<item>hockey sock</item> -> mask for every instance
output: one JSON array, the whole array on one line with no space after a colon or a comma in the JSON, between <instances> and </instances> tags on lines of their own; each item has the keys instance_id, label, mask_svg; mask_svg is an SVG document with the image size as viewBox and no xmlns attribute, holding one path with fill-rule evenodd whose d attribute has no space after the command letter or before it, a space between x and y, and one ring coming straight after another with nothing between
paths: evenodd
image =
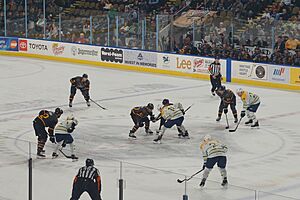
<instances>
[{"instance_id":1,"label":"hockey sock","mask_svg":"<svg viewBox=\"0 0 300 200\"><path fill-rule=\"evenodd\" d=\"M72 155L74 155L75 150L75 146L72 142L70 145L71 156Z\"/></svg>"},{"instance_id":2,"label":"hockey sock","mask_svg":"<svg viewBox=\"0 0 300 200\"><path fill-rule=\"evenodd\" d=\"M212 169L205 168L205 169L203 173L203 179L207 179L208 176L211 170Z\"/></svg>"},{"instance_id":3,"label":"hockey sock","mask_svg":"<svg viewBox=\"0 0 300 200\"><path fill-rule=\"evenodd\" d=\"M227 172L225 168L219 168L219 170L223 179L227 177Z\"/></svg>"}]
</instances>

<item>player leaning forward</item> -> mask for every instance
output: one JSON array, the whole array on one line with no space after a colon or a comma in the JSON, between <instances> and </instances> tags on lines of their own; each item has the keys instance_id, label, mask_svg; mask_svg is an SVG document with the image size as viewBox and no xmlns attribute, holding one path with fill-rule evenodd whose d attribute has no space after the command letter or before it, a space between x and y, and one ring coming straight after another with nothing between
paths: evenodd
<instances>
[{"instance_id":1,"label":"player leaning forward","mask_svg":"<svg viewBox=\"0 0 300 200\"><path fill-rule=\"evenodd\" d=\"M161 140L167 128L171 128L175 125L176 125L179 132L179 137L182 137L186 139L189 139L189 134L188 132L183 125L184 117L185 112L181 103L176 103L174 104L170 103L168 99L164 99L163 102L163 106L161 109L161 116L164 120L163 126L156 139L154 139L154 143L160 143Z\"/></svg>"},{"instance_id":2,"label":"player leaning forward","mask_svg":"<svg viewBox=\"0 0 300 200\"><path fill-rule=\"evenodd\" d=\"M237 89L237 94L241 99L243 103L243 109L241 112L241 118L243 118L247 113L247 117L250 119L246 122L245 123L246 125L251 124L252 124L251 127L258 127L259 125L258 121L256 118L255 114L260 104L260 100L259 96L253 93L249 92L246 91L241 88Z\"/></svg>"},{"instance_id":3,"label":"player leaning forward","mask_svg":"<svg viewBox=\"0 0 300 200\"><path fill-rule=\"evenodd\" d=\"M90 98L89 93L90 85L90 81L88 80L88 76L87 74L83 74L82 77L78 76L74 77L75 78L70 79L71 86L70 91L69 103L69 107L72 107L72 103L77 90L78 89L80 90L85 100L86 100L87 106L90 106L90 101L89 103Z\"/></svg>"},{"instance_id":4,"label":"player leaning forward","mask_svg":"<svg viewBox=\"0 0 300 200\"><path fill-rule=\"evenodd\" d=\"M141 106L135 107L131 110L130 115L134 124L133 128L130 130L129 134L129 138L136 139L135 132L140 128L138 127L143 127L145 124L145 132L148 134L152 135L153 133L153 132L150 128L150 119L153 122L154 122L155 118L153 114L154 105L152 103L148 103L148 105L146 106ZM149 120L148 116L150 116L150 118Z\"/></svg>"},{"instance_id":5,"label":"player leaning forward","mask_svg":"<svg viewBox=\"0 0 300 200\"><path fill-rule=\"evenodd\" d=\"M200 148L202 152L204 161L203 167L204 171L203 173L203 177L200 184L200 187L204 187L206 181L210 172L213 168L216 163L218 165L223 180L221 185L226 187L228 183L227 178L226 164L227 162L226 153L228 149L227 146L221 143L217 140L213 139L210 135L205 135L200 145Z\"/></svg>"},{"instance_id":6,"label":"player leaning forward","mask_svg":"<svg viewBox=\"0 0 300 200\"><path fill-rule=\"evenodd\" d=\"M63 121L57 124L57 125L54 130L55 134L56 143L56 147L52 155L52 158L57 158L58 156L58 150L61 149L67 145L65 144L69 144L70 146L71 153L71 157L73 160L77 160L79 158L77 157L76 157L74 152L75 152L74 140L71 134L74 130L76 125L77 127L78 123L78 120L72 115L70 116L69 116Z\"/></svg>"}]
</instances>

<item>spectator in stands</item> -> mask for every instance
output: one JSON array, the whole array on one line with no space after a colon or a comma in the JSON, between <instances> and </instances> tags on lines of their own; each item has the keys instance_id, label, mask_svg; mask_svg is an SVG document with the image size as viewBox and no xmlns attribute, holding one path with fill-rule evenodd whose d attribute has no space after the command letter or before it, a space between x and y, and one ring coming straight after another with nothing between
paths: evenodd
<instances>
[{"instance_id":1,"label":"spectator in stands","mask_svg":"<svg viewBox=\"0 0 300 200\"><path fill-rule=\"evenodd\" d=\"M300 45L300 41L297 39L292 35L293 36L289 36L291 37L286 41L285 46L286 49L293 50L297 49L298 45Z\"/></svg>"},{"instance_id":2,"label":"spectator in stands","mask_svg":"<svg viewBox=\"0 0 300 200\"><path fill-rule=\"evenodd\" d=\"M277 40L274 46L274 50L278 50L280 52L278 53L283 53L285 49L285 43L282 37L283 36L278 36Z\"/></svg>"},{"instance_id":3,"label":"spectator in stands","mask_svg":"<svg viewBox=\"0 0 300 200\"><path fill-rule=\"evenodd\" d=\"M78 43L84 44L87 43L87 39L85 37L84 33L80 33L80 37L75 41Z\"/></svg>"}]
</instances>

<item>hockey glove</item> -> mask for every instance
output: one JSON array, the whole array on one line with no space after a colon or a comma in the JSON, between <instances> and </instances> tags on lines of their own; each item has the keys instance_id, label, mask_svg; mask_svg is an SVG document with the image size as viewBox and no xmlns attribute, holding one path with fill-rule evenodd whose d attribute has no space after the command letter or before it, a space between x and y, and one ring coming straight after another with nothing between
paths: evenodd
<instances>
[{"instance_id":1,"label":"hockey glove","mask_svg":"<svg viewBox=\"0 0 300 200\"><path fill-rule=\"evenodd\" d=\"M54 135L50 135L50 140L52 143L56 143Z\"/></svg>"},{"instance_id":2,"label":"hockey glove","mask_svg":"<svg viewBox=\"0 0 300 200\"><path fill-rule=\"evenodd\" d=\"M206 165L206 163L204 163L202 169L205 169Z\"/></svg>"},{"instance_id":3,"label":"hockey glove","mask_svg":"<svg viewBox=\"0 0 300 200\"><path fill-rule=\"evenodd\" d=\"M152 122L156 122L156 118L152 115L151 117L150 115L150 119Z\"/></svg>"},{"instance_id":4,"label":"hockey glove","mask_svg":"<svg viewBox=\"0 0 300 200\"><path fill-rule=\"evenodd\" d=\"M182 108L181 111L183 114L184 116L185 114L185 112Z\"/></svg>"},{"instance_id":5,"label":"hockey glove","mask_svg":"<svg viewBox=\"0 0 300 200\"><path fill-rule=\"evenodd\" d=\"M245 110L241 111L240 117L243 118L245 115L245 111L243 111Z\"/></svg>"},{"instance_id":6,"label":"hockey glove","mask_svg":"<svg viewBox=\"0 0 300 200\"><path fill-rule=\"evenodd\" d=\"M227 114L228 112L228 108L224 108L224 113Z\"/></svg>"}]
</instances>

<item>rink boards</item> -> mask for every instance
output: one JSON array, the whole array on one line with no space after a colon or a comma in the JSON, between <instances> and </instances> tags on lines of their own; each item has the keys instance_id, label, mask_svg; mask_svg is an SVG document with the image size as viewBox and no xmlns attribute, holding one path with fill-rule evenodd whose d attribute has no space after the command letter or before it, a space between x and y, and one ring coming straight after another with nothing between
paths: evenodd
<instances>
[{"instance_id":1,"label":"rink boards","mask_svg":"<svg viewBox=\"0 0 300 200\"><path fill-rule=\"evenodd\" d=\"M121 48L97 46L53 41L19 38L0 37L0 55L22 56L27 57L67 62L120 69L137 71L149 73L154 73L204 79L209 80L208 65L214 61L214 58L203 57L146 51L140 50ZM294 90L300 90L300 68L296 67L239 61L228 59L221 59L221 72L223 76L223 81L258 86Z\"/></svg>"}]
</instances>

